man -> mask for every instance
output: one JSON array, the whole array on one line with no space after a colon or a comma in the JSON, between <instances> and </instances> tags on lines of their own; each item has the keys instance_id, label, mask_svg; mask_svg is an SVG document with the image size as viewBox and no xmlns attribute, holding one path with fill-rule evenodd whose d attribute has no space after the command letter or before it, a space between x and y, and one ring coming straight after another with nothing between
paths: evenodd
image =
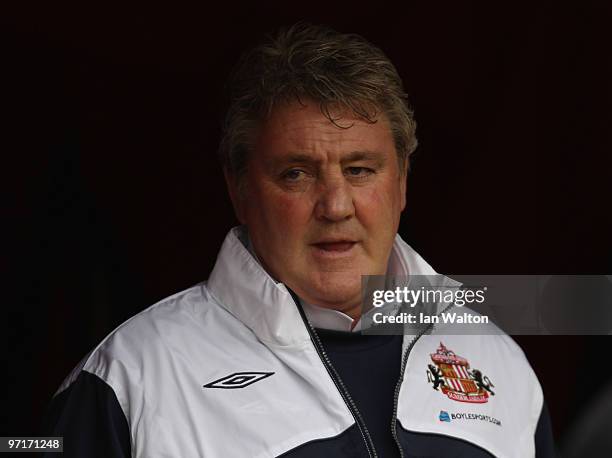
<instances>
[{"instance_id":1,"label":"man","mask_svg":"<svg viewBox=\"0 0 612 458\"><path fill-rule=\"evenodd\" d=\"M117 328L92 351L63 383L50 406L49 434L64 436L67 456L168 456L185 457L444 456L552 456L550 426L540 385L521 351L509 337L498 335L445 335L433 327L418 335L365 335L361 333L361 275L434 275L433 269L396 234L404 206L409 157L416 147L415 124L396 70L382 52L359 36L342 34L322 27L299 24L277 34L244 56L231 79L230 103L220 152L230 196L242 226L229 231L209 280L149 307ZM469 388L445 386L472 382ZM456 379L443 371L460 370ZM465 356L477 367L472 372Z\"/></svg>"}]
</instances>

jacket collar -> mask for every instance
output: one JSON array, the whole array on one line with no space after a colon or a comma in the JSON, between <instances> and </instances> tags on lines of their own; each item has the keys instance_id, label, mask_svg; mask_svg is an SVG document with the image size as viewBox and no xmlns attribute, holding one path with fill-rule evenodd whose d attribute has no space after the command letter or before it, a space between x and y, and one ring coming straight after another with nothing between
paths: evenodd
<instances>
[{"instance_id":1,"label":"jacket collar","mask_svg":"<svg viewBox=\"0 0 612 458\"><path fill-rule=\"evenodd\" d=\"M246 230L244 226L232 228L226 236L207 284L208 291L225 309L252 330L263 343L279 346L301 346L309 344L310 337L293 298L284 284L276 282L264 269L244 245ZM436 275L434 269L396 234L389 263L389 271L398 276L419 275Z\"/></svg>"}]
</instances>

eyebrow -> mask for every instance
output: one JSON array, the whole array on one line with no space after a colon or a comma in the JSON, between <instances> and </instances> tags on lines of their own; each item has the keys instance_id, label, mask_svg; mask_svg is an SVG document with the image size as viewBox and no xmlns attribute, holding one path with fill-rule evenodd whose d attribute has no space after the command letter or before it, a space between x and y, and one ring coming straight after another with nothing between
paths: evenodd
<instances>
[{"instance_id":1,"label":"eyebrow","mask_svg":"<svg viewBox=\"0 0 612 458\"><path fill-rule=\"evenodd\" d=\"M367 150L363 151L354 151L350 153L342 159L342 162L367 161L375 161L381 163L385 161L385 155L380 152L374 151Z\"/></svg>"},{"instance_id":2,"label":"eyebrow","mask_svg":"<svg viewBox=\"0 0 612 458\"><path fill-rule=\"evenodd\" d=\"M353 151L341 158L341 163L360 161L374 161L381 164L385 162L385 156L379 152L373 151L365 150L363 151ZM317 164L321 162L321 160L316 158L311 155L304 153L290 153L289 155L272 160L274 165L281 165L294 163L309 164Z\"/></svg>"}]
</instances>

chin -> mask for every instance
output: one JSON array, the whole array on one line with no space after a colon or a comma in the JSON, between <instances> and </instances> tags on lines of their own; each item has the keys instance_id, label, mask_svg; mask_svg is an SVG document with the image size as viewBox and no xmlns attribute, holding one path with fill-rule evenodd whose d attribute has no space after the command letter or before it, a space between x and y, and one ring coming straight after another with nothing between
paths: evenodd
<instances>
[{"instance_id":1,"label":"chin","mask_svg":"<svg viewBox=\"0 0 612 458\"><path fill-rule=\"evenodd\" d=\"M356 300L361 301L361 276L355 273L323 272L311 290L315 306L319 301L320 305L330 306L334 304L343 305L350 303L354 305Z\"/></svg>"}]
</instances>

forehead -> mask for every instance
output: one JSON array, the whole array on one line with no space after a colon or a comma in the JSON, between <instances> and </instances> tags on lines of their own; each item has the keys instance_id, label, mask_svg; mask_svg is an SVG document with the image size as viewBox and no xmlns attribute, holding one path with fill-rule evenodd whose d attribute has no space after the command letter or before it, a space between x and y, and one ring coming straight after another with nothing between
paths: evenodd
<instances>
[{"instance_id":1,"label":"forehead","mask_svg":"<svg viewBox=\"0 0 612 458\"><path fill-rule=\"evenodd\" d=\"M388 121L384 114L379 114L375 123L364 120L345 107L330 109L330 113L336 124L321 112L319 103L308 101L304 103L295 102L282 104L274 108L269 116L260 124L256 137L254 149L257 155L278 155L294 153L308 154L314 156L322 154L348 154L358 151L371 151L386 154L395 154L394 144Z\"/></svg>"}]
</instances>

